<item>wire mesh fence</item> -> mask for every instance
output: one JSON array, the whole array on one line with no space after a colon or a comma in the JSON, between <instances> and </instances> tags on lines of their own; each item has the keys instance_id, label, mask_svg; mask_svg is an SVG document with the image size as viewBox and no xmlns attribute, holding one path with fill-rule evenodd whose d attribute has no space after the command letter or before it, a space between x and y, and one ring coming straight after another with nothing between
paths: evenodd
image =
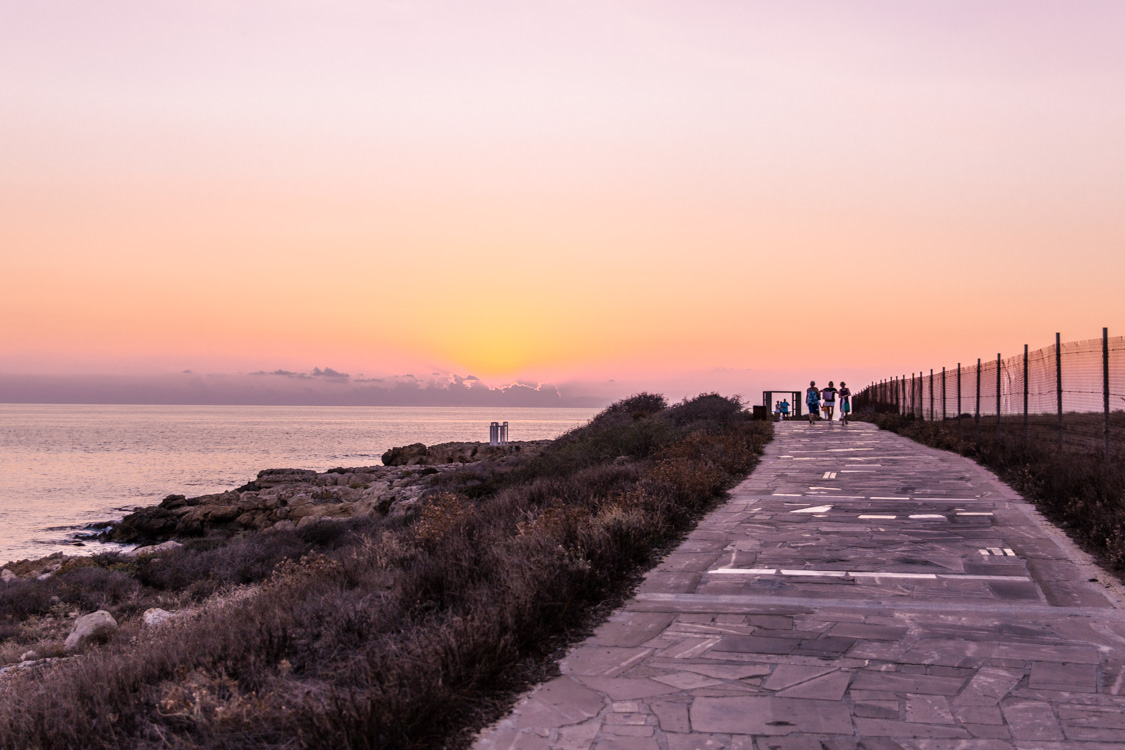
<instances>
[{"instance_id":1,"label":"wire mesh fence","mask_svg":"<svg viewBox=\"0 0 1125 750\"><path fill-rule=\"evenodd\" d=\"M982 358L973 362L897 375L870 384L854 396L856 410L889 411L929 421L956 420L959 429L994 430L999 435L1037 443L1055 443L1065 451L1102 452L1107 460L1125 451L1125 337L1109 337L1105 328L1102 338L1063 343L1057 333L1054 345L1008 357Z\"/></svg>"}]
</instances>

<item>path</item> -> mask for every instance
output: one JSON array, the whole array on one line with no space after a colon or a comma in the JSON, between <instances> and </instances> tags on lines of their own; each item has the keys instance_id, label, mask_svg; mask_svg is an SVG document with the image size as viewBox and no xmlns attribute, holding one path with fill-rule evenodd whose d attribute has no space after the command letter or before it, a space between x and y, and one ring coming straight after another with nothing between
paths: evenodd
<instances>
[{"instance_id":1,"label":"path","mask_svg":"<svg viewBox=\"0 0 1125 750\"><path fill-rule=\"evenodd\" d=\"M995 476L967 460L858 423L848 427L783 423L757 470L645 579L634 598L563 660L561 676L534 689L506 718L480 736L476 748L819 750L979 750L1125 747L1125 617L1117 607L1119 586L1093 581L1104 575Z\"/></svg>"}]
</instances>

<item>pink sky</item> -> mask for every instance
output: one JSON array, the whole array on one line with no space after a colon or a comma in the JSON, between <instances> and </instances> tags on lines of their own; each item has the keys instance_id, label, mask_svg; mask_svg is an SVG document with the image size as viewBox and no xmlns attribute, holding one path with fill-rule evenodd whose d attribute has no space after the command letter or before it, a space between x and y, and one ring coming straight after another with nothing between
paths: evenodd
<instances>
[{"instance_id":1,"label":"pink sky","mask_svg":"<svg viewBox=\"0 0 1125 750\"><path fill-rule=\"evenodd\" d=\"M1047 345L1057 329L1069 340L1125 332L1125 137L1125 5L1117 2L763 3L735 2L344 2L211 0L206 2L4 3L0 16L0 377L74 382L90 375L161 379L182 372L229 374L325 367L368 377L412 373L474 374L497 386L518 381L564 383L576 394L646 387L671 394L798 385L809 377L864 383L878 377Z\"/></svg>"}]
</instances>

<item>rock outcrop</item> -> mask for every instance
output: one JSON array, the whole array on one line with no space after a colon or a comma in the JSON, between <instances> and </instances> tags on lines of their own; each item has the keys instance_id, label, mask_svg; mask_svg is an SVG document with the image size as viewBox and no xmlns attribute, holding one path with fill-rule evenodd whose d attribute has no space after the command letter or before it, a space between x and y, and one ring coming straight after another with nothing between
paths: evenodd
<instances>
[{"instance_id":1,"label":"rock outcrop","mask_svg":"<svg viewBox=\"0 0 1125 750\"><path fill-rule=\"evenodd\" d=\"M419 443L393 448L382 455L381 460L385 466L427 465L462 464L514 455L533 455L540 452L551 440L513 442L503 446L492 446L486 443L474 442L451 442L429 446Z\"/></svg>"},{"instance_id":2,"label":"rock outcrop","mask_svg":"<svg viewBox=\"0 0 1125 750\"><path fill-rule=\"evenodd\" d=\"M447 472L484 459L515 461L541 452L552 441L532 441L492 447L485 443L446 443L428 447L420 443L392 449L383 455L384 466L337 468L324 472L286 468L262 470L252 482L227 492L193 497L169 495L156 506L139 508L100 535L103 541L144 545L126 554L139 556L166 551L166 541L217 534L230 536L260 531L279 531L304 527L314 523L375 514L382 515L404 513Z\"/></svg>"},{"instance_id":3,"label":"rock outcrop","mask_svg":"<svg viewBox=\"0 0 1125 750\"><path fill-rule=\"evenodd\" d=\"M109 639L117 630L117 623L110 613L104 610L99 610L76 619L74 630L67 638L64 645L67 652L75 652L92 642L103 642Z\"/></svg>"}]
</instances>

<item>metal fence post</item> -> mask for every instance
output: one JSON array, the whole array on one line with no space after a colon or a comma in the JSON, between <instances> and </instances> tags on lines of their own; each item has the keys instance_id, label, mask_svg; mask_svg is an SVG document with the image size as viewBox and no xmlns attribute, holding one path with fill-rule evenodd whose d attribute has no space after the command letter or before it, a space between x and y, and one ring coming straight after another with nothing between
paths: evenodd
<instances>
[{"instance_id":1,"label":"metal fence post","mask_svg":"<svg viewBox=\"0 0 1125 750\"><path fill-rule=\"evenodd\" d=\"M981 359L978 358L976 377L976 397L975 422L976 429L979 437L980 425L980 405L981 383Z\"/></svg>"},{"instance_id":2,"label":"metal fence post","mask_svg":"<svg viewBox=\"0 0 1125 750\"><path fill-rule=\"evenodd\" d=\"M957 366L957 415L958 427L961 428L962 418L961 416L962 412L962 369L960 361Z\"/></svg>"},{"instance_id":3,"label":"metal fence post","mask_svg":"<svg viewBox=\"0 0 1125 750\"><path fill-rule=\"evenodd\" d=\"M1029 439L1029 419L1028 415L1029 411L1029 358L1028 345L1025 344L1024 351L1023 374L1023 415L1024 437L1025 449Z\"/></svg>"},{"instance_id":4,"label":"metal fence post","mask_svg":"<svg viewBox=\"0 0 1125 750\"><path fill-rule=\"evenodd\" d=\"M1108 327L1103 327L1103 390L1105 457L1107 463L1110 459L1110 401L1109 366Z\"/></svg>"},{"instance_id":5,"label":"metal fence post","mask_svg":"<svg viewBox=\"0 0 1125 750\"><path fill-rule=\"evenodd\" d=\"M1001 427L1001 385L1002 363L1002 355L998 352L997 359L997 385L996 389L997 433L999 436Z\"/></svg>"},{"instance_id":6,"label":"metal fence post","mask_svg":"<svg viewBox=\"0 0 1125 750\"><path fill-rule=\"evenodd\" d=\"M930 408L930 421L934 421L934 385L933 381L934 371L931 367L929 382Z\"/></svg>"},{"instance_id":7,"label":"metal fence post","mask_svg":"<svg viewBox=\"0 0 1125 750\"><path fill-rule=\"evenodd\" d=\"M1063 405L1061 343L1061 333L1056 331L1056 379L1057 401L1058 427L1059 447L1062 448L1064 431L1063 428Z\"/></svg>"}]
</instances>

